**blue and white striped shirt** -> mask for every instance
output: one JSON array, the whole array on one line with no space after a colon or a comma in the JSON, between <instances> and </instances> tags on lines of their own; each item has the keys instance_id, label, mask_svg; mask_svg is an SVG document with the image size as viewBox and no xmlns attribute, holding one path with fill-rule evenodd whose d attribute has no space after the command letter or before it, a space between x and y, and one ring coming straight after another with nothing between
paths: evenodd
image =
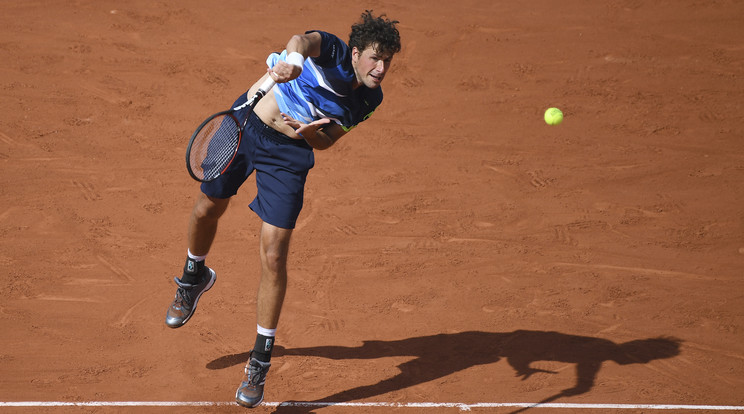
<instances>
[{"instance_id":1,"label":"blue and white striped shirt","mask_svg":"<svg viewBox=\"0 0 744 414\"><path fill-rule=\"evenodd\" d=\"M287 83L278 83L273 90L280 110L301 122L308 123L323 118L329 118L339 124L347 131L368 118L382 101L383 97L381 88L370 89L363 85L353 90L355 75L351 61L351 50L346 43L333 34L317 31L322 36L321 51L319 57L306 59L300 77ZM286 59L287 53L285 49L281 54L273 53L268 57L266 62L269 67L273 67L278 61Z\"/></svg>"}]
</instances>

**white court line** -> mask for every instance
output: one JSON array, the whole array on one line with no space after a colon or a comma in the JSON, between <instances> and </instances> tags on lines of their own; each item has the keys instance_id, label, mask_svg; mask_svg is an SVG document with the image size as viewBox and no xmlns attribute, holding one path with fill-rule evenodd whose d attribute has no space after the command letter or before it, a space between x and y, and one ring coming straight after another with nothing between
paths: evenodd
<instances>
[{"instance_id":1,"label":"white court line","mask_svg":"<svg viewBox=\"0 0 744 414\"><path fill-rule=\"evenodd\" d=\"M417 403L367 402L298 402L263 402L263 406L284 407L313 407L318 408L335 406L336 407L378 407L401 408L457 408L462 411L469 411L475 408L501 408L506 407L539 408L580 409L651 410L697 410L720 411L744 411L744 406L708 405L643 404L599 404L587 403L583 404L575 403L448 403L421 402ZM72 406L83 407L184 407L207 406L223 406L238 405L234 402L200 402L136 401L119 401L62 402L20 401L18 402L0 402L0 407L68 407Z\"/></svg>"}]
</instances>

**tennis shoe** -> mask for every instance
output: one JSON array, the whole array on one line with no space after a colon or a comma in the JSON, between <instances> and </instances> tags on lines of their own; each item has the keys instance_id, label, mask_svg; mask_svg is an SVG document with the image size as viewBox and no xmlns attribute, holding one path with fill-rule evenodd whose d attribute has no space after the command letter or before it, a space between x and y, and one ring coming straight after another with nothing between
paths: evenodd
<instances>
[{"instance_id":1,"label":"tennis shoe","mask_svg":"<svg viewBox=\"0 0 744 414\"><path fill-rule=\"evenodd\" d=\"M216 280L216 274L211 268L205 267L206 272L202 277L200 282L196 284L191 284L183 282L177 278L173 278L178 287L175 297L167 312L166 319L166 325L171 328L177 328L183 326L193 315L196 309L198 301L202 294L210 289Z\"/></svg>"},{"instance_id":2,"label":"tennis shoe","mask_svg":"<svg viewBox=\"0 0 744 414\"><path fill-rule=\"evenodd\" d=\"M255 358L251 358L245 367L244 374L240 387L236 390L236 402L243 407L253 408L258 406L263 400L265 379L271 365L269 362L265 362L259 361Z\"/></svg>"}]
</instances>

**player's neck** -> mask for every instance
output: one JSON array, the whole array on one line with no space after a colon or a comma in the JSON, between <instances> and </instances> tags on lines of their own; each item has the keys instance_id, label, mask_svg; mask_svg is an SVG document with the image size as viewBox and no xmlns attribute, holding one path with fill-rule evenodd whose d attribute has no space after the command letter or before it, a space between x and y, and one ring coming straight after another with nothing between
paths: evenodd
<instances>
[{"instance_id":1,"label":"player's neck","mask_svg":"<svg viewBox=\"0 0 744 414\"><path fill-rule=\"evenodd\" d=\"M352 89L355 90L359 88L359 87L363 85L363 83L357 78L359 77L355 77L352 83Z\"/></svg>"}]
</instances>

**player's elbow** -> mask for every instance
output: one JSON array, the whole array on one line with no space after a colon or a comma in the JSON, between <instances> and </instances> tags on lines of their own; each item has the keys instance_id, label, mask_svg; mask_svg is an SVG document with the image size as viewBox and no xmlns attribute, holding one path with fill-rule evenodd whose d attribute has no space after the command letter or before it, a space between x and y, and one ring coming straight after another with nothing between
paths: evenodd
<instances>
[{"instance_id":1,"label":"player's elbow","mask_svg":"<svg viewBox=\"0 0 744 414\"><path fill-rule=\"evenodd\" d=\"M296 34L292 36L287 46L287 50L297 51L306 57L316 57L320 55L320 51L322 38L319 33L314 32L304 34Z\"/></svg>"}]
</instances>

